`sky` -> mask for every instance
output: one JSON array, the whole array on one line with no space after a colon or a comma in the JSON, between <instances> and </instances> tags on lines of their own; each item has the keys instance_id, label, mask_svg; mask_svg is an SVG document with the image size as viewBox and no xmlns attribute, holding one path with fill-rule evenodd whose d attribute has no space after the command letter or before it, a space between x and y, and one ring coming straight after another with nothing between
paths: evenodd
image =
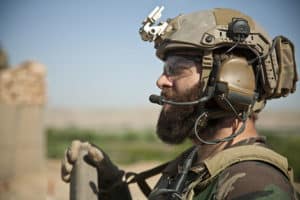
<instances>
[{"instance_id":1,"label":"sky","mask_svg":"<svg viewBox=\"0 0 300 200\"><path fill-rule=\"evenodd\" d=\"M11 65L14 66L26 60L35 60L47 66L48 100L48 107L54 107L87 108L153 106L148 101L148 95L159 92L155 83L162 71L163 64L155 55L153 43L143 42L138 34L138 30L143 20L155 6L163 5L165 9L162 14L162 21L176 16L181 13L187 13L200 10L205 10L217 7L233 8L251 16L264 27L271 36L284 35L293 41L296 47L296 60L299 64L300 30L299 25L300 13L300 3L296 0L199 0L139 0L123 1L112 0L108 1L96 0L54 0L50 1L42 0L0 0L0 44L8 53ZM286 98L269 101L266 109L281 109L300 110L300 90Z\"/></svg>"}]
</instances>

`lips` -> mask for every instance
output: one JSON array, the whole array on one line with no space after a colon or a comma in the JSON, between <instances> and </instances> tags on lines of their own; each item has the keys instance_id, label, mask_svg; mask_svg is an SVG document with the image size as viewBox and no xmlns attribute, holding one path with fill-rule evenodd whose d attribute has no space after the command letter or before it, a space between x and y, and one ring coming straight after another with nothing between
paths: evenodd
<instances>
[{"instance_id":1,"label":"lips","mask_svg":"<svg viewBox=\"0 0 300 200\"><path fill-rule=\"evenodd\" d=\"M174 92L170 90L164 90L166 91L162 91L160 94L164 99L171 100L175 100L175 95L173 95Z\"/></svg>"}]
</instances>

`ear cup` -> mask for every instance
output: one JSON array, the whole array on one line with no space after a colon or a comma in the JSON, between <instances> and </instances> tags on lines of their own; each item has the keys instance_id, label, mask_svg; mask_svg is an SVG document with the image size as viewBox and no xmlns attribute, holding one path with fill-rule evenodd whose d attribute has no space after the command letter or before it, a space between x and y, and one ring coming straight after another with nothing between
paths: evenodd
<instances>
[{"instance_id":1,"label":"ear cup","mask_svg":"<svg viewBox=\"0 0 300 200\"><path fill-rule=\"evenodd\" d=\"M226 110L232 110L227 101L231 102L230 103L237 111L248 110L250 104L252 104L255 99L255 91L256 87L255 82L255 75L252 66L248 64L248 62L245 58L241 57L235 57L235 56L227 59L222 62L219 67L216 78L216 91L215 99L218 105L222 108ZM224 96L226 99L225 101Z\"/></svg>"}]
</instances>

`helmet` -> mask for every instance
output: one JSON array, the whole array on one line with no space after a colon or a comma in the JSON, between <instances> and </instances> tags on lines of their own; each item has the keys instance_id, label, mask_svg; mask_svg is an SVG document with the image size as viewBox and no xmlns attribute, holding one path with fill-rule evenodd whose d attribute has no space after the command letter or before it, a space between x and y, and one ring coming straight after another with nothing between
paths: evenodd
<instances>
[{"instance_id":1,"label":"helmet","mask_svg":"<svg viewBox=\"0 0 300 200\"><path fill-rule=\"evenodd\" d=\"M264 106L267 99L282 97L294 92L296 88L297 75L294 48L292 42L284 36L277 36L272 40L266 32L250 17L236 10L222 8L179 15L155 26L155 22L160 16L163 8L156 8L144 21L140 31L143 40L155 42L156 54L161 60L165 60L168 54L176 52L187 53L193 52L193 54L200 57L202 61L202 73L201 82L203 85L201 95L211 96L206 99L214 99L223 110L231 110L250 113L260 111Z\"/></svg>"}]
</instances>

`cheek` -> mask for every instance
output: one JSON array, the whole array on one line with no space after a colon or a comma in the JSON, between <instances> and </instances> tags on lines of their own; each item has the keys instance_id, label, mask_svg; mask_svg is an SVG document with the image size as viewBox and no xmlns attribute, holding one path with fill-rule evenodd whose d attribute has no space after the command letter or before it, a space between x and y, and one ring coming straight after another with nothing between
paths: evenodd
<instances>
[{"instance_id":1,"label":"cheek","mask_svg":"<svg viewBox=\"0 0 300 200\"><path fill-rule=\"evenodd\" d=\"M184 92L189 89L194 87L195 85L199 84L200 79L200 75L198 74L196 74L190 77L184 78L183 78L174 82L173 84L174 86L174 90L175 88L176 92L180 93Z\"/></svg>"},{"instance_id":2,"label":"cheek","mask_svg":"<svg viewBox=\"0 0 300 200\"><path fill-rule=\"evenodd\" d=\"M200 81L200 76L202 76L198 73L194 74L194 75L191 81L193 85L198 84Z\"/></svg>"},{"instance_id":3,"label":"cheek","mask_svg":"<svg viewBox=\"0 0 300 200\"><path fill-rule=\"evenodd\" d=\"M185 92L189 87L189 83L187 81L181 80L179 81L174 83L174 91L175 89L176 93L181 94Z\"/></svg>"}]
</instances>

